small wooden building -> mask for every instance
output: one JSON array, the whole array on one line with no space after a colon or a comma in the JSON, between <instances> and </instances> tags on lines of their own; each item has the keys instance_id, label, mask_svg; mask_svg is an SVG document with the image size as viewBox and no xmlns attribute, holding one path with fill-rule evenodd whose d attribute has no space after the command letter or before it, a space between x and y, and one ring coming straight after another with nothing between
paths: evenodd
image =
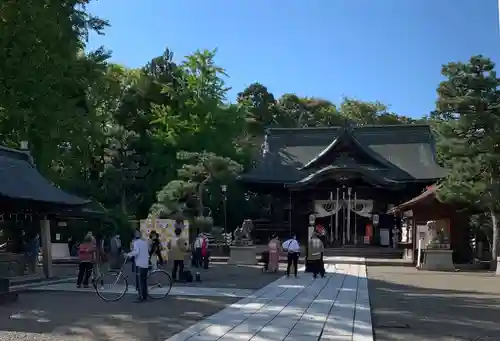
<instances>
[{"instance_id":1,"label":"small wooden building","mask_svg":"<svg viewBox=\"0 0 500 341\"><path fill-rule=\"evenodd\" d=\"M400 245L406 247L405 258L414 260L415 265L417 260L416 256L417 252L419 236L419 230L423 232L428 221L434 221L448 231L449 235L449 247L453 252L453 263L466 263L472 260L473 254L470 244L469 225L469 215L467 211L461 210L456 206L448 203L441 202L437 196L438 185L431 185L424 190L421 194L389 210L390 213L401 219L402 232Z\"/></svg>"},{"instance_id":2,"label":"small wooden building","mask_svg":"<svg viewBox=\"0 0 500 341\"><path fill-rule=\"evenodd\" d=\"M0 147L0 229L2 233L10 230L11 236L2 235L7 247L11 244L19 245L13 250L5 250L0 253L0 264L7 264L7 268L11 269L13 264L20 268L20 272L24 272L25 259L22 244L27 239L32 239L39 234L42 248L44 271L47 278L52 276L51 257L51 237L50 220L60 213L72 208L79 207L91 202L65 192L53 184L38 172L28 150L18 150L4 147Z\"/></svg>"}]
</instances>

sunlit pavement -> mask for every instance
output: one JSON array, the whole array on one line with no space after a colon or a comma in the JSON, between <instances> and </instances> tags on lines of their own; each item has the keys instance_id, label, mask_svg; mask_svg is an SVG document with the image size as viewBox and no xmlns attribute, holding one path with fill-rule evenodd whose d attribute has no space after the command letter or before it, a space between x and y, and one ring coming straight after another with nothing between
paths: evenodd
<instances>
[{"instance_id":1,"label":"sunlit pavement","mask_svg":"<svg viewBox=\"0 0 500 341\"><path fill-rule=\"evenodd\" d=\"M20 293L19 302L4 306L0 306L0 340L7 341L162 341L179 332L202 319L215 313L238 300L237 298L219 297L182 296L170 296L164 299L142 303L133 303L135 297L128 295L118 302L104 302L93 293L81 293L58 291L31 291Z\"/></svg>"},{"instance_id":2,"label":"sunlit pavement","mask_svg":"<svg viewBox=\"0 0 500 341\"><path fill-rule=\"evenodd\" d=\"M281 277L271 274L263 274L258 267L226 267L229 277L220 276L224 273L224 267L212 272L206 287L201 283L196 286L174 286L170 295L166 299L142 303L133 303L134 295L125 295L119 302L103 302L91 289L77 289L74 283L56 283L20 292L20 301L11 305L0 307L0 340L46 341L50 340L63 341L75 340L82 341L195 341L238 340L243 341L344 340L373 341L365 265L338 264L336 268L329 264L327 277L313 280L311 274L300 272L298 278ZM238 284L243 282L246 289L240 288Z\"/></svg>"},{"instance_id":3,"label":"sunlit pavement","mask_svg":"<svg viewBox=\"0 0 500 341\"><path fill-rule=\"evenodd\" d=\"M326 278L313 279L311 274L300 273L298 278L281 278L225 309L173 336L165 341L248 341L287 341L338 340L373 341L370 307L365 265L355 265L343 264L336 267L328 265Z\"/></svg>"},{"instance_id":4,"label":"sunlit pavement","mask_svg":"<svg viewBox=\"0 0 500 341\"><path fill-rule=\"evenodd\" d=\"M410 267L380 266L368 266L369 287L375 337L377 341L485 341L500 341L500 279L492 273L484 272L446 272L420 271Z\"/></svg>"},{"instance_id":5,"label":"sunlit pavement","mask_svg":"<svg viewBox=\"0 0 500 341\"><path fill-rule=\"evenodd\" d=\"M175 296L195 296L218 297L230 297L237 298L246 297L252 294L253 290L243 289L220 288L206 287L172 287L168 295ZM84 293L85 292L94 292L94 288L77 288L74 283L57 283L59 284L44 285L32 288L29 290L36 291L55 291L78 292ZM105 297L116 297L125 291L125 287L122 285L113 285L112 287L104 286L101 291ZM167 294L168 289L164 288L154 288L150 293L154 296L159 296L163 294ZM130 284L125 294L137 296L137 290Z\"/></svg>"}]
</instances>

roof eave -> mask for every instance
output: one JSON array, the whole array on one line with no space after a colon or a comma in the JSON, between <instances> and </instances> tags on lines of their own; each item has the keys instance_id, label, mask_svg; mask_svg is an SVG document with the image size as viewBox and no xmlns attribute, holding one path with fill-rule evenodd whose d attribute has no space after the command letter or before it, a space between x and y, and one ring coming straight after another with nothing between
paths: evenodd
<instances>
[{"instance_id":1,"label":"roof eave","mask_svg":"<svg viewBox=\"0 0 500 341\"><path fill-rule=\"evenodd\" d=\"M394 180L385 177L379 176L371 172L358 167L344 167L326 166L319 170L288 186L289 187L301 187L309 185L318 181L318 178L325 174L337 172L354 172L360 174L361 178L373 185L379 187L387 187L400 186L406 183Z\"/></svg>"}]
</instances>

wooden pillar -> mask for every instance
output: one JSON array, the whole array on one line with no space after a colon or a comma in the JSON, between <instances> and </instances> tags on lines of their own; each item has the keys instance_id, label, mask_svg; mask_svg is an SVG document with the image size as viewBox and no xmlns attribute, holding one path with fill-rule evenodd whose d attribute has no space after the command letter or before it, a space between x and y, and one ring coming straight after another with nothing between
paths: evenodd
<instances>
[{"instance_id":1,"label":"wooden pillar","mask_svg":"<svg viewBox=\"0 0 500 341\"><path fill-rule=\"evenodd\" d=\"M50 221L46 216L40 221L41 227L41 239L42 247L43 263L43 267L44 275L48 278L54 277L53 276L51 245Z\"/></svg>"}]
</instances>

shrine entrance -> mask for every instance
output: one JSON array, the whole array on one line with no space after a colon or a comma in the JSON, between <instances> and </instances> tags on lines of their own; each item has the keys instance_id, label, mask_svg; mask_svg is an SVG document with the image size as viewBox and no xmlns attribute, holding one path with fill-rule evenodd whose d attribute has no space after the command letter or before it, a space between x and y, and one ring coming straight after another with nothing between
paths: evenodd
<instances>
[{"instance_id":1,"label":"shrine entrance","mask_svg":"<svg viewBox=\"0 0 500 341\"><path fill-rule=\"evenodd\" d=\"M322 225L325 229L325 239L328 245L349 245L368 244L372 241L365 239L366 231L366 226L371 223L373 207L373 200L363 199L358 199L356 193L352 194L351 188L345 188L341 189L337 189L337 195L331 195L329 200L314 200L314 210L316 217L317 223Z\"/></svg>"}]
</instances>

